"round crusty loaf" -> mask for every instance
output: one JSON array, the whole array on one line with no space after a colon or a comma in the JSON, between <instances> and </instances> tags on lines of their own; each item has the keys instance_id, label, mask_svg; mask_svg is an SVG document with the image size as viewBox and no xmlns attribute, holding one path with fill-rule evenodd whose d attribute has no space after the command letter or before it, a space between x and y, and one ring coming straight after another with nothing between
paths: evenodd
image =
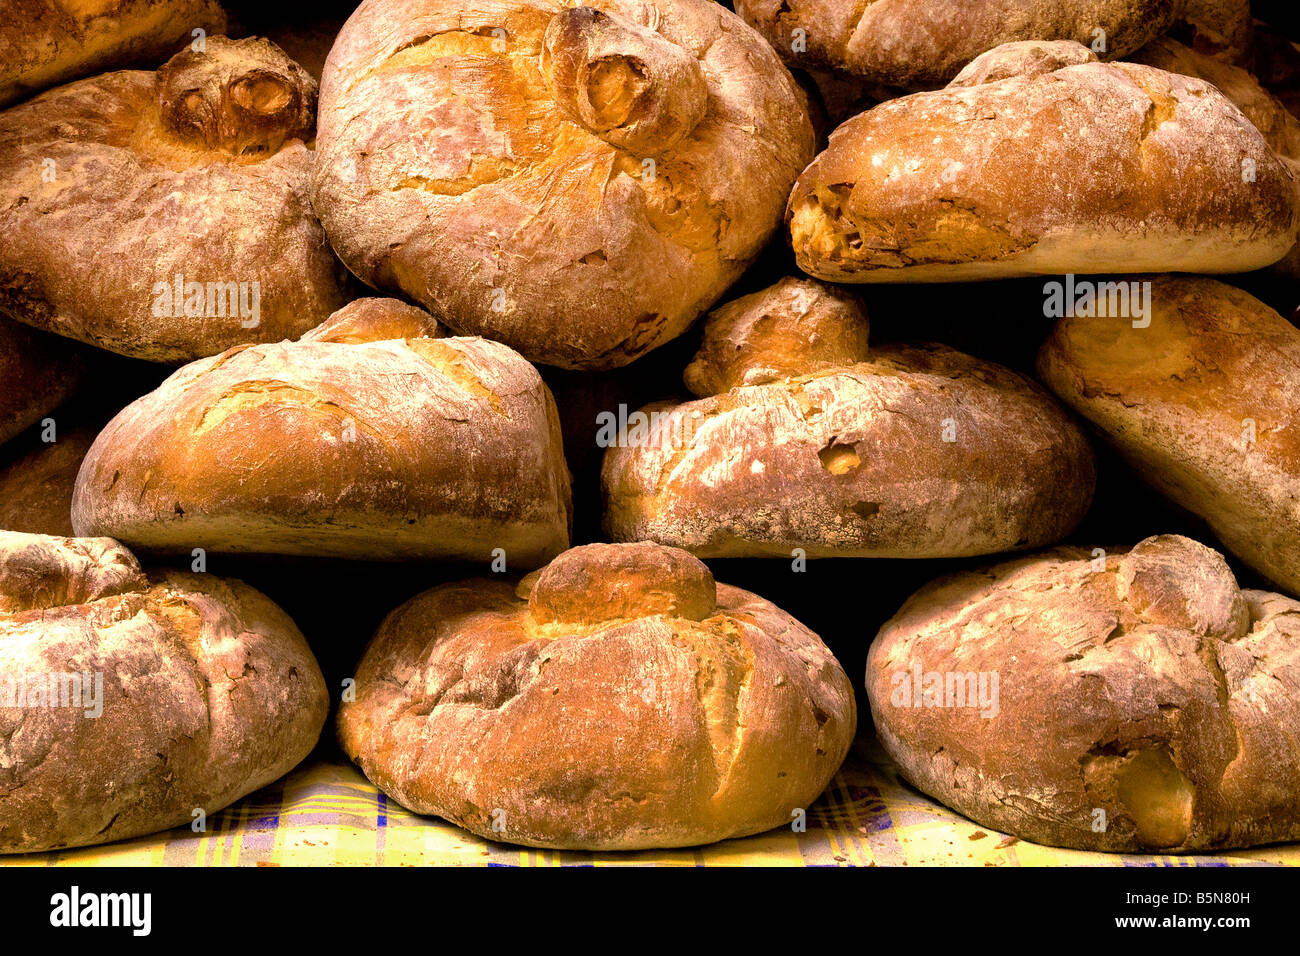
<instances>
[{"instance_id":1,"label":"round crusty loaf","mask_svg":"<svg viewBox=\"0 0 1300 956\"><path fill-rule=\"evenodd\" d=\"M882 628L868 655L867 690L879 739L913 785L985 826L1044 844L1117 852L1218 850L1300 839L1300 603L1265 591L1241 591L1221 555L1187 538L1161 535L1109 556L1070 547L947 577L924 587Z\"/></svg>"},{"instance_id":2,"label":"round crusty loaf","mask_svg":"<svg viewBox=\"0 0 1300 956\"><path fill-rule=\"evenodd\" d=\"M1156 38L1173 24L1184 0L890 0L736 0L736 12L761 32L792 67L831 69L862 82L884 84L914 90L933 89L948 82L975 57L1008 42L1034 40L1069 40L1097 46L1106 58L1122 57Z\"/></svg>"},{"instance_id":3,"label":"round crusty loaf","mask_svg":"<svg viewBox=\"0 0 1300 956\"><path fill-rule=\"evenodd\" d=\"M1300 596L1300 519L1295 504L1300 498L1300 442L1292 426L1300 413L1300 329L1247 293L1209 278L1156 276L1151 281L1149 327L1134 328L1130 318L1061 318L1037 357L1040 378L1066 403L1094 423L1147 481L1177 503L1203 517L1229 550L1287 591Z\"/></svg>"},{"instance_id":4,"label":"round crusty loaf","mask_svg":"<svg viewBox=\"0 0 1300 956\"><path fill-rule=\"evenodd\" d=\"M217 0L23 0L6 5L0 25L0 107L59 83L119 67L160 63L196 39L195 30L205 31L209 35L225 32L226 18Z\"/></svg>"},{"instance_id":5,"label":"round crusty loaf","mask_svg":"<svg viewBox=\"0 0 1300 956\"><path fill-rule=\"evenodd\" d=\"M66 430L56 429L54 442L43 443L0 466L0 529L57 536L74 536L71 521L71 500L79 468L98 432L93 428L83 426Z\"/></svg>"},{"instance_id":6,"label":"round crusty loaf","mask_svg":"<svg viewBox=\"0 0 1300 956\"><path fill-rule=\"evenodd\" d=\"M329 709L325 681L302 635L284 613L263 595L239 582L206 575L162 571L145 575L130 552L110 539L65 538L0 531L0 853L30 852L110 842L194 822L196 809L210 815L288 772L314 748Z\"/></svg>"},{"instance_id":7,"label":"round crusty loaf","mask_svg":"<svg viewBox=\"0 0 1300 956\"><path fill-rule=\"evenodd\" d=\"M567 547L571 505L569 480L554 402L534 367L503 345L483 339L430 337L437 324L425 313L392 301L354 303L298 342L246 346L188 365L118 414L101 433L81 466L73 501L73 525L81 535L110 535L142 550L189 553L191 549L383 559L440 558L487 561L502 547L511 566L535 567Z\"/></svg>"},{"instance_id":8,"label":"round crusty loaf","mask_svg":"<svg viewBox=\"0 0 1300 956\"><path fill-rule=\"evenodd\" d=\"M365 651L356 675L356 701L341 706L338 723L341 745L376 785L412 812L439 815L490 840L564 849L623 850L703 844L787 825L820 795L846 755L857 721L853 690L838 662L816 636L774 605L746 591L715 583L706 566L679 550L643 543L572 548L518 586L483 579L441 586L417 596L389 615Z\"/></svg>"},{"instance_id":9,"label":"round crusty loaf","mask_svg":"<svg viewBox=\"0 0 1300 956\"><path fill-rule=\"evenodd\" d=\"M236 344L298 336L343 304L343 272L314 216L307 196L316 96L315 82L273 45L263 40L232 41L214 36L201 54L187 48L155 72L119 71L69 84L7 111L0 132L0 309L15 319L122 354L155 361L178 362L210 355Z\"/></svg>"},{"instance_id":10,"label":"round crusty loaf","mask_svg":"<svg viewBox=\"0 0 1300 956\"><path fill-rule=\"evenodd\" d=\"M790 198L787 216L799 268L819 278L845 282L965 281L1041 274L1139 271L1238 272L1264 267L1280 259L1295 243L1300 205L1292 175L1264 138L1223 94L1204 81L1137 64L1097 62L1092 52L1074 42L1007 44L973 61L948 88L889 101L843 124L831 137L829 147L803 172Z\"/></svg>"},{"instance_id":11,"label":"round crusty loaf","mask_svg":"<svg viewBox=\"0 0 1300 956\"><path fill-rule=\"evenodd\" d=\"M340 32L323 76L313 200L336 251L352 271L372 286L401 292L430 308L457 331L501 340L534 361L574 368L618 367L683 332L738 276L779 226L783 202L815 148L804 95L763 40L729 11L709 0L603 0L598 5L569 7L556 0L365 0Z\"/></svg>"},{"instance_id":12,"label":"round crusty loaf","mask_svg":"<svg viewBox=\"0 0 1300 956\"><path fill-rule=\"evenodd\" d=\"M0 317L0 445L34 424L74 393L86 376L86 362L79 349L66 342Z\"/></svg>"},{"instance_id":13,"label":"round crusty loaf","mask_svg":"<svg viewBox=\"0 0 1300 956\"><path fill-rule=\"evenodd\" d=\"M693 390L711 384L732 389L694 402L651 404L622 434L598 436L607 449L602 471L606 531L614 541L654 540L705 557L789 556L798 547L810 557L955 557L1042 546L1060 539L1082 518L1090 502L1095 478L1092 453L1078 428L1044 390L1023 376L940 345L866 347L866 314L817 283L784 283L718 309L707 319L703 346L686 376ZM793 312L801 297L805 314Z\"/></svg>"}]
</instances>

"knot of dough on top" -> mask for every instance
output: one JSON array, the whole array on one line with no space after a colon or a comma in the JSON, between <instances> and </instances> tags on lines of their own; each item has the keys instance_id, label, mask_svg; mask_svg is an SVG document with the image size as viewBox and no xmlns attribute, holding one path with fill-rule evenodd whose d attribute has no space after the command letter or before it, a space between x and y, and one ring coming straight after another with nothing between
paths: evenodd
<instances>
[{"instance_id":1,"label":"knot of dough on top","mask_svg":"<svg viewBox=\"0 0 1300 956\"><path fill-rule=\"evenodd\" d=\"M596 624L613 620L665 615L702 622L717 610L717 586L711 573L703 563L685 551L648 542L626 544L593 544L570 549L520 583L520 597L527 597L533 618L539 623L579 623Z\"/></svg>"},{"instance_id":2,"label":"knot of dough on top","mask_svg":"<svg viewBox=\"0 0 1300 956\"><path fill-rule=\"evenodd\" d=\"M867 313L858 299L849 292L817 281L787 277L767 289L735 299L713 310L705 319L703 343L683 375L686 386L699 397L721 394L738 387L762 384L840 366L849 366L867 360L869 325Z\"/></svg>"},{"instance_id":3,"label":"knot of dough on top","mask_svg":"<svg viewBox=\"0 0 1300 956\"><path fill-rule=\"evenodd\" d=\"M220 36L207 39L203 53L188 48L170 59L158 70L157 91L161 123L166 131L188 143L240 157L274 153L290 138L310 142L314 136L318 84L309 74L270 41L258 38L235 40Z\"/></svg>"},{"instance_id":4,"label":"knot of dough on top","mask_svg":"<svg viewBox=\"0 0 1300 956\"><path fill-rule=\"evenodd\" d=\"M304 334L299 340L343 344L359 344L381 341L444 337L447 331L432 315L420 308L392 298L370 297L356 300L332 314L325 322Z\"/></svg>"},{"instance_id":5,"label":"knot of dough on top","mask_svg":"<svg viewBox=\"0 0 1300 956\"><path fill-rule=\"evenodd\" d=\"M147 581L135 557L115 540L106 537L90 538L57 537L0 530L0 613L13 613L75 605L146 588Z\"/></svg>"},{"instance_id":6,"label":"knot of dough on top","mask_svg":"<svg viewBox=\"0 0 1300 956\"><path fill-rule=\"evenodd\" d=\"M1089 48L1073 40L1028 40L1004 44L988 51L975 58L948 84L948 88L970 87L1018 76L1031 77L1050 73L1063 68L1098 61L1098 56Z\"/></svg>"},{"instance_id":7,"label":"knot of dough on top","mask_svg":"<svg viewBox=\"0 0 1300 956\"><path fill-rule=\"evenodd\" d=\"M1122 557L1116 581L1117 594L1145 623L1188 630L1199 635L1230 642L1246 634L1251 624L1249 608L1227 563L1219 553L1189 538L1175 535L1162 535L1144 539Z\"/></svg>"}]
</instances>

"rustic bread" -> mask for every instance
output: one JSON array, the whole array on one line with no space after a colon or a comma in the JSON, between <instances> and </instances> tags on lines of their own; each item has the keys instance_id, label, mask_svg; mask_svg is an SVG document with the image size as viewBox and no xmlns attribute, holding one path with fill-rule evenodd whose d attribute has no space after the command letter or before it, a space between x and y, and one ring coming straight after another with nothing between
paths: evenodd
<instances>
[{"instance_id":1,"label":"rustic bread","mask_svg":"<svg viewBox=\"0 0 1300 956\"><path fill-rule=\"evenodd\" d=\"M518 584L482 579L440 586L411 599L387 617L364 653L356 674L356 700L340 707L338 727L341 745L376 785L413 812L437 815L490 840L566 849L619 850L695 845L755 833L794 822L825 788L847 753L856 725L854 694L846 674L817 636L763 598L714 581L707 567L679 550L644 544L579 546Z\"/></svg>"},{"instance_id":2,"label":"rustic bread","mask_svg":"<svg viewBox=\"0 0 1300 956\"><path fill-rule=\"evenodd\" d=\"M1250 54L1253 38L1253 20L1250 0L1187 0L1185 12L1181 20L1172 27L1172 35L1201 54L1211 56L1225 62L1242 63Z\"/></svg>"},{"instance_id":3,"label":"rustic bread","mask_svg":"<svg viewBox=\"0 0 1300 956\"><path fill-rule=\"evenodd\" d=\"M944 578L919 590L881 630L868 654L867 691L880 741L913 785L985 826L1043 844L1116 852L1222 850L1300 838L1300 603L1277 594L1240 589L1221 555L1185 537L1159 536L1110 554L1067 547Z\"/></svg>"},{"instance_id":4,"label":"rustic bread","mask_svg":"<svg viewBox=\"0 0 1300 956\"><path fill-rule=\"evenodd\" d=\"M965 281L1041 274L1137 271L1238 272L1264 267L1280 259L1295 242L1300 204L1292 175L1262 136L1225 96L1203 81L1132 63L1102 63L1077 43L1010 43L978 58L946 89L888 101L844 124L832 134L829 147L800 176L786 212L799 268L819 278L845 282Z\"/></svg>"},{"instance_id":5,"label":"rustic bread","mask_svg":"<svg viewBox=\"0 0 1300 956\"><path fill-rule=\"evenodd\" d=\"M79 468L97 433L96 429L84 427L56 431L56 441L38 445L0 467L0 529L66 537L74 535L71 522L71 501Z\"/></svg>"},{"instance_id":6,"label":"rustic bread","mask_svg":"<svg viewBox=\"0 0 1300 956\"><path fill-rule=\"evenodd\" d=\"M1291 425L1300 414L1300 330L1248 293L1206 277L1153 277L1148 326L1136 328L1129 318L1062 317L1038 354L1038 375L1065 403L1093 422L1146 480L1177 503L1203 517L1229 550L1289 593L1300 595L1300 520L1294 504L1300 497L1300 441Z\"/></svg>"},{"instance_id":7,"label":"rustic bread","mask_svg":"<svg viewBox=\"0 0 1300 956\"><path fill-rule=\"evenodd\" d=\"M157 65L196 39L193 31L202 30L211 36L226 31L226 17L216 0L23 0L6 5L0 25L0 107L60 83L123 66Z\"/></svg>"},{"instance_id":8,"label":"rustic bread","mask_svg":"<svg viewBox=\"0 0 1300 956\"><path fill-rule=\"evenodd\" d=\"M791 67L830 69L866 82L917 90L935 89L947 83L974 58L1004 43L1031 40L1068 40L1103 47L1105 58L1124 57L1170 28L1183 5L1183 0L970 0L958 3L947 0L735 0L737 13L763 34Z\"/></svg>"},{"instance_id":9,"label":"rustic bread","mask_svg":"<svg viewBox=\"0 0 1300 956\"><path fill-rule=\"evenodd\" d=\"M143 574L134 556L114 540L41 536L0 531L0 818L0 853L31 852L109 842L196 822L195 810L210 815L288 772L313 749L328 713L328 696L323 677L303 637L289 618L267 598L238 581L171 571Z\"/></svg>"},{"instance_id":10,"label":"rustic bread","mask_svg":"<svg viewBox=\"0 0 1300 956\"><path fill-rule=\"evenodd\" d=\"M809 557L954 557L1041 546L1059 540L1082 518L1091 500L1095 474L1091 451L1078 428L1044 390L1023 376L940 345L866 346L866 318L856 310L814 283L803 284L807 315L796 315L789 282L716 311L706 325L703 347L686 374L692 388L735 386L695 402L651 404L627 430L609 440L602 471L606 532L615 541L655 540L706 557L788 556L798 547ZM797 333L806 323L817 335L804 338ZM748 321L767 314L767 323Z\"/></svg>"},{"instance_id":11,"label":"rustic bread","mask_svg":"<svg viewBox=\"0 0 1300 956\"><path fill-rule=\"evenodd\" d=\"M86 362L80 351L69 343L0 317L0 406L0 445L35 423L75 392L86 377Z\"/></svg>"},{"instance_id":12,"label":"rustic bread","mask_svg":"<svg viewBox=\"0 0 1300 956\"><path fill-rule=\"evenodd\" d=\"M439 558L490 561L496 548L504 549L509 566L535 567L567 547L571 506L569 481L554 402L535 369L506 346L479 338L429 338L432 318L413 318L411 306L394 301L353 305L301 341L240 347L184 367L117 415L100 434L83 463L73 498L73 526L83 535L110 535L142 550L189 553L193 549L374 559Z\"/></svg>"},{"instance_id":13,"label":"rustic bread","mask_svg":"<svg viewBox=\"0 0 1300 956\"><path fill-rule=\"evenodd\" d=\"M317 324L344 303L342 267L333 255L307 197L316 92L315 82L277 48L263 40L234 41L213 36L201 54L187 48L156 72L122 71L75 82L8 110L0 127L0 310L19 320L128 356L177 363L211 354L237 344L294 337Z\"/></svg>"},{"instance_id":14,"label":"rustic bread","mask_svg":"<svg viewBox=\"0 0 1300 956\"><path fill-rule=\"evenodd\" d=\"M596 8L566 6L557 0L365 0L342 29L324 70L313 200L336 251L355 274L374 287L401 292L431 309L457 331L501 340L534 361L574 368L619 367L684 331L736 279L780 224L782 205L815 146L805 96L764 41L733 14L710 0L611 0Z\"/></svg>"}]
</instances>

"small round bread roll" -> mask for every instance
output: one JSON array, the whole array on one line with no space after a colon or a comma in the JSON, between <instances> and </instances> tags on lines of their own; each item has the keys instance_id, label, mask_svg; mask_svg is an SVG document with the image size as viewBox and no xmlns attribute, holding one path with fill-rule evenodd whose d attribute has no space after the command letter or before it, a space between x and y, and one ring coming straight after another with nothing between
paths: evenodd
<instances>
[{"instance_id":1,"label":"small round bread roll","mask_svg":"<svg viewBox=\"0 0 1300 956\"><path fill-rule=\"evenodd\" d=\"M1090 504L1095 478L1092 452L1076 425L1042 388L1023 376L940 345L867 345L867 321L859 305L817 283L788 281L715 310L707 320L703 346L685 374L691 390L728 389L696 401L654 404L618 423L602 424L596 440L607 449L602 470L606 532L614 541L654 540L705 557L787 556L802 548L808 557L956 557L1043 546L1061 539L1081 519Z\"/></svg>"},{"instance_id":2,"label":"small round bread roll","mask_svg":"<svg viewBox=\"0 0 1300 956\"><path fill-rule=\"evenodd\" d=\"M188 553L193 549L373 559L458 559L488 561L500 547L510 567L536 567L569 546L571 490L554 401L534 367L504 345L478 338L443 338L431 315L395 300L363 300L347 307L297 342L244 346L186 366L117 415L98 436L79 473L73 501L73 524L80 534L112 536L139 550Z\"/></svg>"},{"instance_id":3,"label":"small round bread roll","mask_svg":"<svg viewBox=\"0 0 1300 956\"><path fill-rule=\"evenodd\" d=\"M209 816L287 773L313 750L328 712L325 681L306 642L291 620L265 596L237 581L173 571L142 572L133 554L111 539L55 537L0 531L0 853L32 852L111 842L194 822L198 810Z\"/></svg>"},{"instance_id":4,"label":"small round bread roll","mask_svg":"<svg viewBox=\"0 0 1300 956\"><path fill-rule=\"evenodd\" d=\"M890 100L848 121L832 134L828 148L803 172L789 200L787 219L799 268L820 279L849 283L966 281L1060 273L1171 272L1233 273L1262 268L1280 260L1295 243L1300 219L1300 197L1291 173L1265 138L1229 99L1205 81L1134 63L1103 63L1079 43L1010 43L976 58L946 89Z\"/></svg>"},{"instance_id":5,"label":"small round bread roll","mask_svg":"<svg viewBox=\"0 0 1300 956\"><path fill-rule=\"evenodd\" d=\"M344 304L342 271L311 208L307 193L315 120L316 82L269 41L211 37L202 53L186 48L155 72L123 71L77 81L8 110L0 127L0 309L15 319L125 355L160 362L181 362L210 355L237 344L297 337Z\"/></svg>"},{"instance_id":6,"label":"small round bread roll","mask_svg":"<svg viewBox=\"0 0 1300 956\"><path fill-rule=\"evenodd\" d=\"M847 754L857 722L853 690L845 672L817 636L763 598L714 581L704 564L676 549L643 543L574 547L518 584L483 579L444 585L418 595L388 615L364 653L356 674L356 701L341 705L337 723L342 747L378 787L412 812L437 815L490 840L561 849L626 850L704 844L787 825L818 798Z\"/></svg>"},{"instance_id":7,"label":"small round bread roll","mask_svg":"<svg viewBox=\"0 0 1300 956\"><path fill-rule=\"evenodd\" d=\"M327 62L322 82L319 145L312 199L335 249L351 270L372 287L398 291L426 306L456 330L502 341L534 361L571 368L619 367L683 332L737 278L778 227L790 187L815 150L806 97L761 37L713 0L608 0L595 6L569 6L557 0L489 0L469 6L452 0L365 0L344 26Z\"/></svg>"},{"instance_id":8,"label":"small round bread roll","mask_svg":"<svg viewBox=\"0 0 1300 956\"><path fill-rule=\"evenodd\" d=\"M224 33L228 21L217 0L23 0L6 4L0 26L0 107L59 83L123 66L156 65L203 35Z\"/></svg>"},{"instance_id":9,"label":"small round bread roll","mask_svg":"<svg viewBox=\"0 0 1300 956\"><path fill-rule=\"evenodd\" d=\"M1065 548L939 579L918 591L880 631L868 655L867 691L879 739L913 785L983 825L1042 844L1115 852L1176 852L1231 849L1300 838L1300 603L1272 592L1241 590L1221 555L1185 537L1158 535L1124 552Z\"/></svg>"},{"instance_id":10,"label":"small round bread roll","mask_svg":"<svg viewBox=\"0 0 1300 956\"><path fill-rule=\"evenodd\" d=\"M1060 319L1038 355L1038 375L1063 401L1096 425L1147 482L1182 506L1204 518L1230 551L1288 592L1300 596L1300 514L1300 440L1292 425L1300 415L1300 329L1246 292L1211 279L1196 277L1156 277L1120 280L1148 285L1146 315L1139 319L1078 314Z\"/></svg>"},{"instance_id":11,"label":"small round bread roll","mask_svg":"<svg viewBox=\"0 0 1300 956\"><path fill-rule=\"evenodd\" d=\"M8 441L35 423L73 394L86 378L87 368L82 350L63 340L0 317L0 445Z\"/></svg>"},{"instance_id":12,"label":"small round bread roll","mask_svg":"<svg viewBox=\"0 0 1300 956\"><path fill-rule=\"evenodd\" d=\"M735 0L737 13L762 33L791 67L830 69L864 83L884 84L914 90L932 89L944 85L974 58L1000 45L1014 41L1067 40L1096 46L1107 59L1125 56L1163 33L1173 24L1184 0L910 0Z\"/></svg>"}]
</instances>

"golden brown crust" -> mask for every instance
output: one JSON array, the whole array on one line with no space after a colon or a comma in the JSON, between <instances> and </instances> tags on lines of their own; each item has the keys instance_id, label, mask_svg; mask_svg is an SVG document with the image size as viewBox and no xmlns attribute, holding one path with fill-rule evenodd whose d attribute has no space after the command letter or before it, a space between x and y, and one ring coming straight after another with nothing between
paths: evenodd
<instances>
[{"instance_id":1,"label":"golden brown crust","mask_svg":"<svg viewBox=\"0 0 1300 956\"><path fill-rule=\"evenodd\" d=\"M879 633L868 657L867 690L880 741L914 785L983 825L1040 843L1115 852L1218 850L1300 839L1300 603L1265 591L1241 591L1221 555L1187 538L1160 536L1106 555L1103 569L1086 549L1065 548L938 580L918 591ZM946 697L953 675L985 676L986 688L997 674L993 706ZM933 673L944 686L938 698L924 690Z\"/></svg>"},{"instance_id":2,"label":"golden brown crust","mask_svg":"<svg viewBox=\"0 0 1300 956\"><path fill-rule=\"evenodd\" d=\"M849 282L959 281L1069 272L1092 273L1135 271L1239 272L1275 263L1294 243L1300 218L1295 181L1268 143L1227 98L1203 81L1136 64L1087 62L1048 72L918 94L886 102L838 128L828 147L802 174L790 199L787 215L799 268L821 279ZM1025 65L1025 43L994 49L967 68L968 75L1002 75L994 61Z\"/></svg>"},{"instance_id":3,"label":"golden brown crust","mask_svg":"<svg viewBox=\"0 0 1300 956\"><path fill-rule=\"evenodd\" d=\"M1104 58L1121 58L1163 33L1181 10L1183 0L964 0L958 3L947 0L735 0L736 12L764 35L790 66L831 70L866 81L917 90L941 87L977 56L1005 43L1034 40L1068 40L1091 45L1099 40L1096 31L1105 31ZM803 48L796 52L796 30L803 30Z\"/></svg>"},{"instance_id":4,"label":"golden brown crust","mask_svg":"<svg viewBox=\"0 0 1300 956\"><path fill-rule=\"evenodd\" d=\"M811 159L814 141L803 94L761 38L723 7L707 0L605 0L591 7L567 7L556 0L366 0L343 28L325 69L313 200L337 252L353 272L376 288L395 290L420 302L458 331L502 340L532 360L573 368L616 368L681 333L737 278L778 226L782 205L799 170Z\"/></svg>"},{"instance_id":5,"label":"golden brown crust","mask_svg":"<svg viewBox=\"0 0 1300 956\"><path fill-rule=\"evenodd\" d=\"M504 548L510 567L535 567L568 546L571 498L554 401L534 368L507 347L481 338L420 338L350 343L325 339L243 347L186 366L119 414L101 433L82 465L73 502L73 524L83 534L110 534L140 549L188 553L193 549L385 559L438 558L490 561L495 548Z\"/></svg>"},{"instance_id":6,"label":"golden brown crust","mask_svg":"<svg viewBox=\"0 0 1300 956\"><path fill-rule=\"evenodd\" d=\"M1300 410L1300 330L1248 293L1211 279L1195 277L1153 277L1149 328L1134 328L1131 319L1064 317L1044 344L1038 358L1039 377L1066 403L1094 423L1148 482L1175 501L1203 517L1229 550L1292 594L1300 594L1300 556L1294 544L1300 531L1293 504L1300 496L1300 443L1291 427Z\"/></svg>"},{"instance_id":7,"label":"golden brown crust","mask_svg":"<svg viewBox=\"0 0 1300 956\"><path fill-rule=\"evenodd\" d=\"M446 336L446 331L433 316L421 309L395 299L372 297L355 300L331 315L328 320L301 336L300 342L326 342L353 344L399 339L440 338Z\"/></svg>"},{"instance_id":8,"label":"golden brown crust","mask_svg":"<svg viewBox=\"0 0 1300 956\"><path fill-rule=\"evenodd\" d=\"M217 0L22 0L7 6L0 27L0 107L60 83L124 66L155 65L193 41L193 30L202 29L209 35L224 33L227 19Z\"/></svg>"},{"instance_id":9,"label":"golden brown crust","mask_svg":"<svg viewBox=\"0 0 1300 956\"><path fill-rule=\"evenodd\" d=\"M70 343L10 321L0 315L0 405L0 445L38 421L76 391L86 376L86 364L81 350Z\"/></svg>"},{"instance_id":10,"label":"golden brown crust","mask_svg":"<svg viewBox=\"0 0 1300 956\"><path fill-rule=\"evenodd\" d=\"M725 394L677 405L666 403L646 407L648 426L607 450L602 471L606 531L614 541L655 540L706 557L788 556L798 547L810 557L952 557L1036 547L1059 540L1082 518L1091 500L1095 474L1091 451L1075 423L1040 387L1021 375L941 346L873 346L867 361L773 383L737 388Z\"/></svg>"},{"instance_id":11,"label":"golden brown crust","mask_svg":"<svg viewBox=\"0 0 1300 956\"><path fill-rule=\"evenodd\" d=\"M327 714L328 700L323 677L301 633L276 605L238 581L166 571L145 577L132 555L112 540L59 538L0 531L0 671L21 696L0 705L0 853L30 852L110 842L193 822L195 809L210 815L286 773L312 750ZM65 706L32 694L52 676L80 674L82 691Z\"/></svg>"},{"instance_id":12,"label":"golden brown crust","mask_svg":"<svg viewBox=\"0 0 1300 956\"><path fill-rule=\"evenodd\" d=\"M123 71L68 84L7 111L0 132L0 309L12 318L120 353L153 361L178 362L213 354L238 343L297 337L343 304L342 273L307 197L315 82L268 41L212 37L201 55L187 50L154 72Z\"/></svg>"},{"instance_id":13,"label":"golden brown crust","mask_svg":"<svg viewBox=\"0 0 1300 956\"><path fill-rule=\"evenodd\" d=\"M762 384L838 366L850 365L867 360L869 327L866 311L856 297L847 291L812 280L785 278L768 288L731 301L713 310L705 320L702 345L682 376L690 392L701 397L723 393L739 386Z\"/></svg>"},{"instance_id":14,"label":"golden brown crust","mask_svg":"<svg viewBox=\"0 0 1300 956\"><path fill-rule=\"evenodd\" d=\"M68 537L74 535L71 522L71 502L78 470L97 433L93 428L82 427L65 431L61 428L56 431L56 441L42 444L0 467L0 529L6 530Z\"/></svg>"},{"instance_id":15,"label":"golden brown crust","mask_svg":"<svg viewBox=\"0 0 1300 956\"><path fill-rule=\"evenodd\" d=\"M716 607L706 608L712 576L688 555L651 545L595 545L569 551L535 578L532 603L504 582L479 580L441 586L412 599L387 617L357 667L357 701L341 706L338 723L340 743L373 782L408 809L445 818L490 839L535 846L604 850L696 845L787 825L821 793L848 751L857 721L851 683L818 637L771 604L738 588L716 585ZM628 617L617 617L603 599L611 593Z\"/></svg>"}]
</instances>

